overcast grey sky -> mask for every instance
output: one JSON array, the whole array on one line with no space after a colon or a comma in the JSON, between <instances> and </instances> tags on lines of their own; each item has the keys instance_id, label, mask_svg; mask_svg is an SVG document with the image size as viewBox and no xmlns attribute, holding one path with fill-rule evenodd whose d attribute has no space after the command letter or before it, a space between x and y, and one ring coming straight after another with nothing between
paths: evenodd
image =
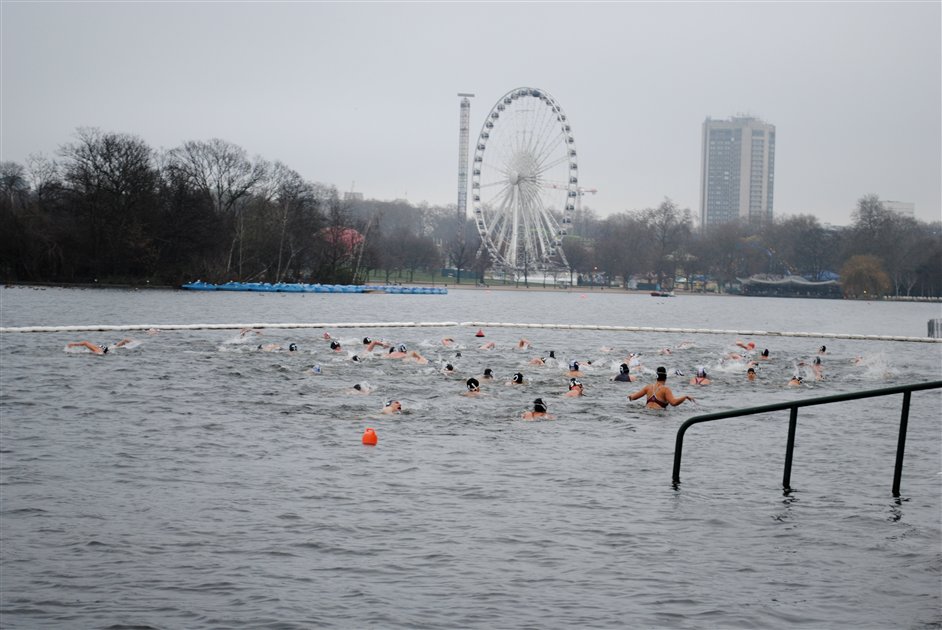
<instances>
[{"instance_id":1,"label":"overcast grey sky","mask_svg":"<svg viewBox=\"0 0 942 630\"><path fill-rule=\"evenodd\" d=\"M3 0L0 157L22 163L31 152L53 156L81 125L135 134L157 149L218 137L241 146L251 155L284 162L307 179L361 192L368 197L447 205L457 200L458 92L472 92L471 141L489 110L506 91L523 86L542 88L554 96L569 116L579 153L580 184L600 191L584 201L601 215L655 206L667 197L699 214L701 129L704 119L750 113L776 126L775 216L809 213L828 223L847 224L859 197L876 192L882 199L915 202L917 218L934 221L942 219L942 12L941 2L529 3L14 2Z\"/></svg>"}]
</instances>

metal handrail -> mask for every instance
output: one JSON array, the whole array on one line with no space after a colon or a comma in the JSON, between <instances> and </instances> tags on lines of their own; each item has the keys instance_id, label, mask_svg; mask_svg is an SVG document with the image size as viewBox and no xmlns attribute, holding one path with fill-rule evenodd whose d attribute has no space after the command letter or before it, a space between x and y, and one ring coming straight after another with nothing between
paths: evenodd
<instances>
[{"instance_id":1,"label":"metal handrail","mask_svg":"<svg viewBox=\"0 0 942 630\"><path fill-rule=\"evenodd\" d=\"M786 495L791 491L790 480L797 420L798 408L903 393L903 399L893 485L893 497L900 497L899 491L908 422L911 393L915 391L942 388L942 381L927 382L844 394L839 394L781 403L718 412L696 416L687 420L678 430L675 447L673 470L673 483L675 490L680 483L680 468L684 434L690 426L703 422L790 409L789 429L787 441L783 485Z\"/></svg>"}]
</instances>

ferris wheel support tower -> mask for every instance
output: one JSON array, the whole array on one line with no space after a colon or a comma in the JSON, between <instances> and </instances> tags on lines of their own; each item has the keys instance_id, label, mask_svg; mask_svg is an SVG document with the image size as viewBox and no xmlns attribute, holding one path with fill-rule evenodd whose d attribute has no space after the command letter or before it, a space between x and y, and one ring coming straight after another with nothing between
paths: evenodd
<instances>
[{"instance_id":1,"label":"ferris wheel support tower","mask_svg":"<svg viewBox=\"0 0 942 630\"><path fill-rule=\"evenodd\" d=\"M457 216L461 224L466 219L467 213L468 167L470 112L470 98L474 98L474 94L466 93L457 93L462 99L460 103L459 126L458 173Z\"/></svg>"}]
</instances>

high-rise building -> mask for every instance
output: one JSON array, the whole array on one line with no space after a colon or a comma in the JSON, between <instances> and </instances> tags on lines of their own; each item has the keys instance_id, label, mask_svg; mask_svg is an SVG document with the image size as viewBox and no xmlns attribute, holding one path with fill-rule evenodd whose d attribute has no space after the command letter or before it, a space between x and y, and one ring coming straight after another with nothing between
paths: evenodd
<instances>
[{"instance_id":1,"label":"high-rise building","mask_svg":"<svg viewBox=\"0 0 942 630\"><path fill-rule=\"evenodd\" d=\"M713 120L708 117L703 124L703 138L701 172L701 204L700 209L701 227L741 220L751 223L765 223L772 221L773 211L774 156L775 150L775 126L751 117L733 117L727 120Z\"/></svg>"}]
</instances>

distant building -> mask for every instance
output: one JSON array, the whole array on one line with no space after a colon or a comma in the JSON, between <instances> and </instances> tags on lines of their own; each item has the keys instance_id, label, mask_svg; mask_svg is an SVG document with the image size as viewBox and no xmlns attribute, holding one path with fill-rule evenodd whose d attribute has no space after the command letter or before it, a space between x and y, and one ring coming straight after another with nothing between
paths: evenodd
<instances>
[{"instance_id":1,"label":"distant building","mask_svg":"<svg viewBox=\"0 0 942 630\"><path fill-rule=\"evenodd\" d=\"M915 204L911 202L889 201L882 201L883 205L885 209L896 213L903 216L915 218Z\"/></svg>"},{"instance_id":2,"label":"distant building","mask_svg":"<svg viewBox=\"0 0 942 630\"><path fill-rule=\"evenodd\" d=\"M348 201L350 202L357 201L363 201L364 197L363 193L350 191L351 192L345 192L343 197L344 201Z\"/></svg>"},{"instance_id":3,"label":"distant building","mask_svg":"<svg viewBox=\"0 0 942 630\"><path fill-rule=\"evenodd\" d=\"M751 117L736 117L726 120L713 120L708 117L703 124L703 140L701 162L701 202L700 211L701 227L741 220L756 223L770 222L773 217L773 202L775 126Z\"/></svg>"}]
</instances>

